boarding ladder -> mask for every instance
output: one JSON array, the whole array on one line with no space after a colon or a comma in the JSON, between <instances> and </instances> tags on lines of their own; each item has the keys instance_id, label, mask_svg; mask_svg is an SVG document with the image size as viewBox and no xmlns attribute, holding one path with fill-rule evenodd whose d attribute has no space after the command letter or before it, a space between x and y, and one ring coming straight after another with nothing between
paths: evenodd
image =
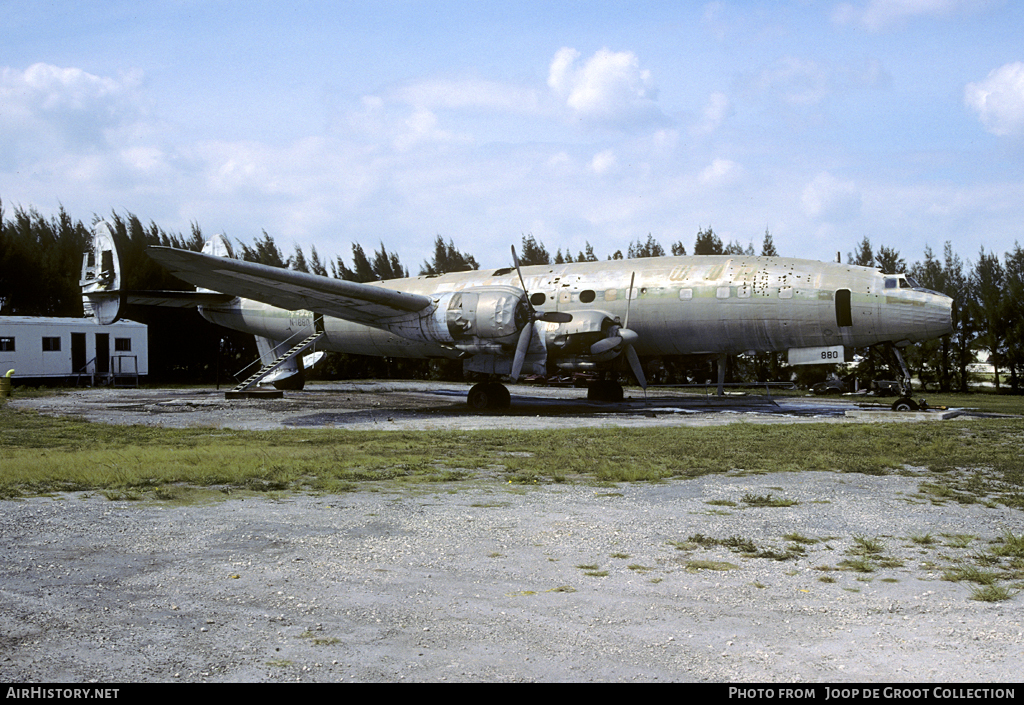
<instances>
[{"instance_id":1,"label":"boarding ladder","mask_svg":"<svg viewBox=\"0 0 1024 705\"><path fill-rule=\"evenodd\" d=\"M315 332L293 346L270 363L264 365L255 373L232 389L232 393L244 392L254 387L273 372L290 360L306 351L324 336L325 332L323 328L322 317L318 317L315 322Z\"/></svg>"}]
</instances>

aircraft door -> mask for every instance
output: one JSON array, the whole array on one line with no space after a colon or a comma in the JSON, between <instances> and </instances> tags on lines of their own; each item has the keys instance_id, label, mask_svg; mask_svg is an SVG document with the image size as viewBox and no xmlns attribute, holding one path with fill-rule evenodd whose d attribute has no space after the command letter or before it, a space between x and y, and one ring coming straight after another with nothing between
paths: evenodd
<instances>
[{"instance_id":1,"label":"aircraft door","mask_svg":"<svg viewBox=\"0 0 1024 705\"><path fill-rule=\"evenodd\" d=\"M835 292L835 303L836 325L840 328L847 328L853 326L852 302L851 290L847 289L840 289Z\"/></svg>"}]
</instances>

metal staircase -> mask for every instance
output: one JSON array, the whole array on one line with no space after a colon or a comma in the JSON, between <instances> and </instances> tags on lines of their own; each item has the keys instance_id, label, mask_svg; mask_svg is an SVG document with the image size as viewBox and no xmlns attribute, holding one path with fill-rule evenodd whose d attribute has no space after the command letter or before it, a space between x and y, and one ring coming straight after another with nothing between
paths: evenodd
<instances>
[{"instance_id":1,"label":"metal staircase","mask_svg":"<svg viewBox=\"0 0 1024 705\"><path fill-rule=\"evenodd\" d=\"M266 377L290 360L306 351L325 335L322 325L322 319L318 319L315 332L283 353L271 362L263 366L255 373L232 389L230 394L237 394L250 390Z\"/></svg>"}]
</instances>

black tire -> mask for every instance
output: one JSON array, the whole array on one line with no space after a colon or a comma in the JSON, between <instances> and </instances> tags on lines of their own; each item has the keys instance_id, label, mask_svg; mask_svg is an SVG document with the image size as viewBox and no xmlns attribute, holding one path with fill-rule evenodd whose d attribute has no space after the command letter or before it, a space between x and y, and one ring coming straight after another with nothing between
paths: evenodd
<instances>
[{"instance_id":1,"label":"black tire","mask_svg":"<svg viewBox=\"0 0 1024 705\"><path fill-rule=\"evenodd\" d=\"M893 402L891 409L894 411L919 411L919 405L912 399L906 397L902 397Z\"/></svg>"},{"instance_id":2,"label":"black tire","mask_svg":"<svg viewBox=\"0 0 1024 705\"><path fill-rule=\"evenodd\" d=\"M510 407L510 393L504 385L497 383L490 382L473 385L467 396L467 405L472 409L479 411L494 409L504 409Z\"/></svg>"},{"instance_id":3,"label":"black tire","mask_svg":"<svg viewBox=\"0 0 1024 705\"><path fill-rule=\"evenodd\" d=\"M299 372L282 380L273 383L274 387L279 390L298 391L303 390L305 381L303 372L299 370Z\"/></svg>"},{"instance_id":4,"label":"black tire","mask_svg":"<svg viewBox=\"0 0 1024 705\"><path fill-rule=\"evenodd\" d=\"M480 411L490 408L491 400L487 384L476 384L470 390L467 396L467 404L471 409Z\"/></svg>"},{"instance_id":5,"label":"black tire","mask_svg":"<svg viewBox=\"0 0 1024 705\"><path fill-rule=\"evenodd\" d=\"M588 400L592 401L609 402L614 403L623 401L623 390L621 385L616 382L608 380L599 380L590 384L588 388Z\"/></svg>"}]
</instances>

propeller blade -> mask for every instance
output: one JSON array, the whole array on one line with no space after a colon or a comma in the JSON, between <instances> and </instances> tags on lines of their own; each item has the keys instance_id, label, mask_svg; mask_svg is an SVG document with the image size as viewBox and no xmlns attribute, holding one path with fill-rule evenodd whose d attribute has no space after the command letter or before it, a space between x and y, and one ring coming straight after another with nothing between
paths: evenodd
<instances>
[{"instance_id":1,"label":"propeller blade","mask_svg":"<svg viewBox=\"0 0 1024 705\"><path fill-rule=\"evenodd\" d=\"M613 335L598 341L591 346L590 351L592 355L598 355L614 348L621 344L623 339L617 335Z\"/></svg>"},{"instance_id":2,"label":"propeller blade","mask_svg":"<svg viewBox=\"0 0 1024 705\"><path fill-rule=\"evenodd\" d=\"M522 288L526 293L527 289L523 276L521 272L519 259L516 254L514 246L511 246L511 252L515 269L522 285ZM532 310L532 303L531 308Z\"/></svg>"},{"instance_id":3,"label":"propeller blade","mask_svg":"<svg viewBox=\"0 0 1024 705\"><path fill-rule=\"evenodd\" d=\"M625 348L625 353L631 369L639 384L646 391L647 384L645 376L639 359L632 345L630 345Z\"/></svg>"},{"instance_id":4,"label":"propeller blade","mask_svg":"<svg viewBox=\"0 0 1024 705\"><path fill-rule=\"evenodd\" d=\"M514 246L511 246L511 252L515 268L523 290L527 295L527 303L531 312L531 319L557 323L567 323L572 321L572 315L564 312L546 312L538 313L529 299L529 293L523 276L521 272L520 263L515 250Z\"/></svg>"},{"instance_id":5,"label":"propeller blade","mask_svg":"<svg viewBox=\"0 0 1024 705\"><path fill-rule=\"evenodd\" d=\"M510 373L510 377L513 381L517 381L522 369L528 349L532 340L533 324L531 320L522 330L519 337Z\"/></svg>"},{"instance_id":6,"label":"propeller blade","mask_svg":"<svg viewBox=\"0 0 1024 705\"><path fill-rule=\"evenodd\" d=\"M629 317L631 305L631 301L633 297L633 291L635 276L635 270L631 276L631 280L629 290L627 297L627 307L624 321L622 327L624 328L628 328Z\"/></svg>"}]
</instances>

